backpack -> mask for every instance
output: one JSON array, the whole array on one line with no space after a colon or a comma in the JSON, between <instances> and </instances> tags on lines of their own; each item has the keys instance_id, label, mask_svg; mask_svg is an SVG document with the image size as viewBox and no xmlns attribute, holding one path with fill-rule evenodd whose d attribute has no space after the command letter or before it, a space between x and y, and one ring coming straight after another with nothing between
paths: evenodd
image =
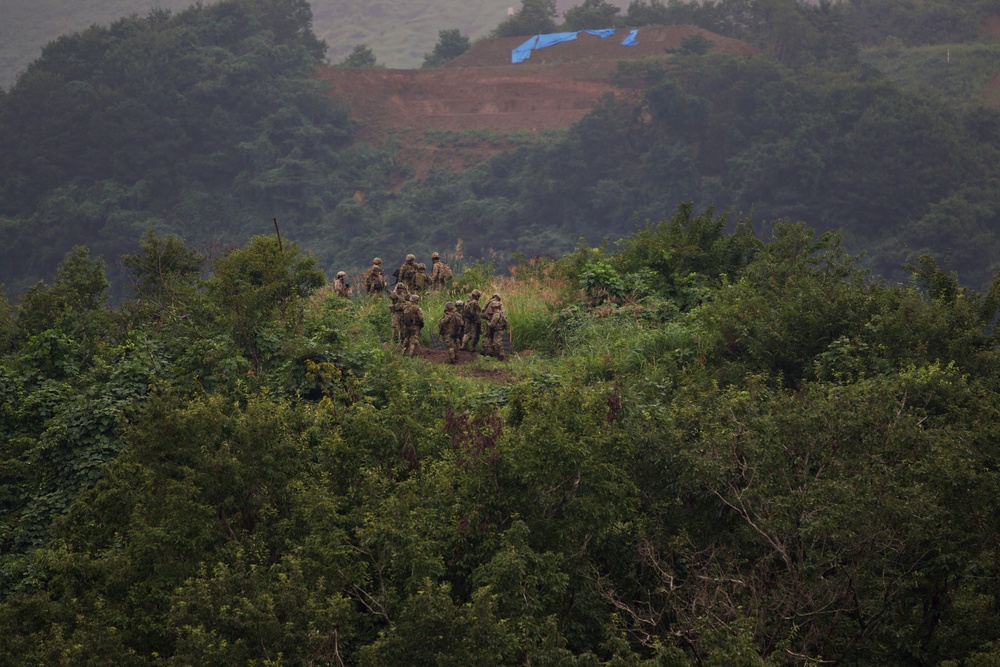
<instances>
[{"instance_id":1,"label":"backpack","mask_svg":"<svg viewBox=\"0 0 1000 667\"><path fill-rule=\"evenodd\" d=\"M442 267L440 275L444 281L450 281L453 275L452 271L448 265L442 262Z\"/></svg>"},{"instance_id":2,"label":"backpack","mask_svg":"<svg viewBox=\"0 0 1000 667\"><path fill-rule=\"evenodd\" d=\"M404 326L415 326L419 324L419 322L415 307L411 305L405 307L403 311L402 319Z\"/></svg>"},{"instance_id":3,"label":"backpack","mask_svg":"<svg viewBox=\"0 0 1000 667\"><path fill-rule=\"evenodd\" d=\"M385 288L386 284L384 277L381 270L372 270L366 278L365 287L367 292L380 292Z\"/></svg>"}]
</instances>

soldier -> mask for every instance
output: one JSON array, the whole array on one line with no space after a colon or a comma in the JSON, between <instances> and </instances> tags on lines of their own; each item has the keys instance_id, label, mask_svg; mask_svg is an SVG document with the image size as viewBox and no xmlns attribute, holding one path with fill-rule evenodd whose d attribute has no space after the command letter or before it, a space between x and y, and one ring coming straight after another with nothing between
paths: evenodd
<instances>
[{"instance_id":1,"label":"soldier","mask_svg":"<svg viewBox=\"0 0 1000 667\"><path fill-rule=\"evenodd\" d=\"M464 305L463 311L464 327L464 333L461 348L467 349L471 352L475 351L478 341L480 332L481 310L478 300L482 293L478 289L474 289L470 295L470 299Z\"/></svg>"},{"instance_id":2,"label":"soldier","mask_svg":"<svg viewBox=\"0 0 1000 667\"><path fill-rule=\"evenodd\" d=\"M396 272L394 275L398 281L406 286L409 292L413 292L415 288L415 277L417 268L414 254L408 254L405 261Z\"/></svg>"},{"instance_id":3,"label":"soldier","mask_svg":"<svg viewBox=\"0 0 1000 667\"><path fill-rule=\"evenodd\" d=\"M384 273L381 268L382 259L375 257L371 268L366 273L364 277L364 283L365 289L368 294L380 294L385 290L387 285Z\"/></svg>"},{"instance_id":4,"label":"soldier","mask_svg":"<svg viewBox=\"0 0 1000 667\"><path fill-rule=\"evenodd\" d=\"M347 274L343 270L337 273L334 283L334 291L336 295L345 298L349 298L351 293L350 285L347 282Z\"/></svg>"},{"instance_id":5,"label":"soldier","mask_svg":"<svg viewBox=\"0 0 1000 667\"><path fill-rule=\"evenodd\" d=\"M443 317L439 320L438 327L438 332L447 349L450 363L454 364L457 360L456 341L456 333L460 326L460 319L455 309L455 305L450 301L445 304L445 311Z\"/></svg>"},{"instance_id":6,"label":"soldier","mask_svg":"<svg viewBox=\"0 0 1000 667\"><path fill-rule=\"evenodd\" d=\"M445 289L452 278L452 272L449 266L441 260L438 252L432 253L432 268L431 277L433 289Z\"/></svg>"},{"instance_id":7,"label":"soldier","mask_svg":"<svg viewBox=\"0 0 1000 667\"><path fill-rule=\"evenodd\" d=\"M423 313L418 304L419 300L419 296L414 294L410 296L410 302L404 308L402 312L403 338L402 350L404 355L412 356L414 353L419 341L420 332L424 325Z\"/></svg>"},{"instance_id":8,"label":"soldier","mask_svg":"<svg viewBox=\"0 0 1000 667\"><path fill-rule=\"evenodd\" d=\"M392 320L392 338L393 342L401 343L403 334L402 317L402 313L409 299L409 295L405 284L401 282L396 284L395 289L389 293L390 301L390 309Z\"/></svg>"},{"instance_id":9,"label":"soldier","mask_svg":"<svg viewBox=\"0 0 1000 667\"><path fill-rule=\"evenodd\" d=\"M502 362L505 358L503 334L508 328L508 324L502 302L499 294L494 294L484 310L482 317L485 322L485 335L483 343L483 354L494 356Z\"/></svg>"},{"instance_id":10,"label":"soldier","mask_svg":"<svg viewBox=\"0 0 1000 667\"><path fill-rule=\"evenodd\" d=\"M414 282L416 291L422 291L431 286L432 282L430 275L427 274L425 264L419 262L414 280Z\"/></svg>"}]
</instances>

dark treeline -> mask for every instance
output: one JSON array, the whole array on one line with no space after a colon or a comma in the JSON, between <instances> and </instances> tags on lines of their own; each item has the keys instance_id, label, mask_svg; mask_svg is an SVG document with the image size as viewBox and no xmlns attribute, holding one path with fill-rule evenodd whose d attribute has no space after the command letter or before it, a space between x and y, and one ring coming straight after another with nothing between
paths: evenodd
<instances>
[{"instance_id":1,"label":"dark treeline","mask_svg":"<svg viewBox=\"0 0 1000 667\"><path fill-rule=\"evenodd\" d=\"M972 0L960 3L944 0L815 0L632 0L625 12L605 0L586 0L566 11L563 24L558 24L555 0L523 0L520 11L494 29L492 36L528 35L564 30L598 29L610 27L641 27L651 25L693 24L715 33L755 43L787 65L821 61L829 65L838 61L841 66L849 64L860 48L878 45L888 39L895 39L908 46L966 42L979 37L985 20L1000 9L996 0Z\"/></svg>"}]
</instances>

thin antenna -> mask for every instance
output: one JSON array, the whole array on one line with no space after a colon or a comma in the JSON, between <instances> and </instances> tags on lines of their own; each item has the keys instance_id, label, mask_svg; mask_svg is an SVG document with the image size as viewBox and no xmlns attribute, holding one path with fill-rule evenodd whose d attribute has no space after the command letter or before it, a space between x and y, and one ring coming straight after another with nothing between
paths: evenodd
<instances>
[{"instance_id":1,"label":"thin antenna","mask_svg":"<svg viewBox=\"0 0 1000 667\"><path fill-rule=\"evenodd\" d=\"M272 219L273 221L279 245L279 251L283 253L283 247L277 220L276 217Z\"/></svg>"}]
</instances>

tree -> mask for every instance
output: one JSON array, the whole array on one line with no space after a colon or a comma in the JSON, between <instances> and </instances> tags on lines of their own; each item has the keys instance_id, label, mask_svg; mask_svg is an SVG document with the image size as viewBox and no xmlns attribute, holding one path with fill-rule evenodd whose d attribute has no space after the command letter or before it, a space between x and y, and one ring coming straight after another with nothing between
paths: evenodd
<instances>
[{"instance_id":1,"label":"tree","mask_svg":"<svg viewBox=\"0 0 1000 667\"><path fill-rule=\"evenodd\" d=\"M439 39L432 52L426 55L421 68L430 68L437 67L456 58L466 52L471 46L470 40L457 29L439 31Z\"/></svg>"},{"instance_id":2,"label":"tree","mask_svg":"<svg viewBox=\"0 0 1000 667\"><path fill-rule=\"evenodd\" d=\"M554 18L558 15L555 0L522 0L522 7L516 14L503 22L489 34L493 37L528 36L555 32L557 28Z\"/></svg>"},{"instance_id":3,"label":"tree","mask_svg":"<svg viewBox=\"0 0 1000 667\"><path fill-rule=\"evenodd\" d=\"M99 335L98 331L103 328L103 322L107 301L106 291L110 284L105 273L105 263L101 258L92 258L86 246L76 246L67 254L57 270L58 279L50 286L40 282L29 289L22 298L17 311L17 324L22 336L31 336L47 329L60 328L78 338L88 338Z\"/></svg>"},{"instance_id":4,"label":"tree","mask_svg":"<svg viewBox=\"0 0 1000 667\"><path fill-rule=\"evenodd\" d=\"M338 65L347 68L373 68L378 66L376 57L373 51L365 44L357 44L350 54Z\"/></svg>"},{"instance_id":5,"label":"tree","mask_svg":"<svg viewBox=\"0 0 1000 667\"><path fill-rule=\"evenodd\" d=\"M571 8L565 12L564 29L571 31L591 29L601 29L615 27L619 24L618 16L621 10L616 6L612 5L605 0L584 0L583 4Z\"/></svg>"},{"instance_id":6,"label":"tree","mask_svg":"<svg viewBox=\"0 0 1000 667\"><path fill-rule=\"evenodd\" d=\"M700 34L695 34L683 39L681 45L681 53L692 55L703 55L709 52L714 45L714 42Z\"/></svg>"},{"instance_id":7,"label":"tree","mask_svg":"<svg viewBox=\"0 0 1000 667\"><path fill-rule=\"evenodd\" d=\"M216 260L213 267L215 272L206 285L208 294L216 306L227 331L241 352L258 365L262 361L258 337L278 317L288 326L297 326L300 318L298 303L326 282L312 255L302 256L295 244L287 243L282 246L273 236L255 236L246 247L235 250Z\"/></svg>"},{"instance_id":8,"label":"tree","mask_svg":"<svg viewBox=\"0 0 1000 667\"><path fill-rule=\"evenodd\" d=\"M625 18L626 25L636 27L640 27L650 25L659 25L668 23L671 15L671 11L674 7L669 8L659 0L650 0L648 3L643 0L632 0L629 4Z\"/></svg>"},{"instance_id":9,"label":"tree","mask_svg":"<svg viewBox=\"0 0 1000 667\"><path fill-rule=\"evenodd\" d=\"M158 236L151 228L144 236L140 244L141 253L123 255L121 261L135 290L139 295L147 298L168 295L177 282L190 282L197 278L202 265L202 259L198 254L186 247L182 239L174 235Z\"/></svg>"}]
</instances>

